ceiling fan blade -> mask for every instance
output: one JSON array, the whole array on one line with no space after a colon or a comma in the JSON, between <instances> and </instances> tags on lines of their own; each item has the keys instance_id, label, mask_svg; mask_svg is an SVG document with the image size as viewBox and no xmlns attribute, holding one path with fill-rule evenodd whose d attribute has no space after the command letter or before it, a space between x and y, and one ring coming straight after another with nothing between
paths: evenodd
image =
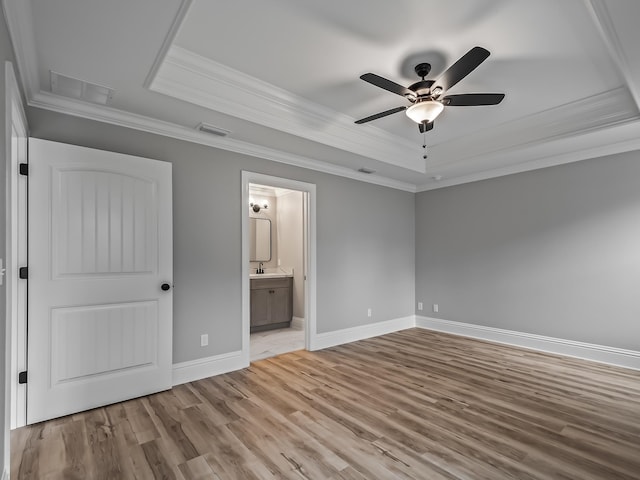
<instances>
[{"instance_id":1,"label":"ceiling fan blade","mask_svg":"<svg viewBox=\"0 0 640 480\"><path fill-rule=\"evenodd\" d=\"M451 88L475 69L490 55L490 52L482 47L476 46L464 55L446 70L435 83L435 85L439 86L445 91Z\"/></svg>"},{"instance_id":2,"label":"ceiling fan blade","mask_svg":"<svg viewBox=\"0 0 640 480\"><path fill-rule=\"evenodd\" d=\"M420 134L421 133L424 133L433 129L434 125L434 124L433 120L432 122L425 122L421 123L418 125Z\"/></svg>"},{"instance_id":3,"label":"ceiling fan blade","mask_svg":"<svg viewBox=\"0 0 640 480\"><path fill-rule=\"evenodd\" d=\"M360 76L360 78L365 81L388 91L404 97L410 97L415 98L415 93L407 88L387 79L372 73L366 73Z\"/></svg>"},{"instance_id":4,"label":"ceiling fan blade","mask_svg":"<svg viewBox=\"0 0 640 480\"><path fill-rule=\"evenodd\" d=\"M477 94L466 94L450 95L446 96L442 99L442 103L448 106L472 106L495 105L499 104L503 100L505 96L504 94L486 93L481 93Z\"/></svg>"},{"instance_id":5,"label":"ceiling fan blade","mask_svg":"<svg viewBox=\"0 0 640 480\"><path fill-rule=\"evenodd\" d=\"M368 117L355 121L356 124L361 124L377 119L396 113L402 111L406 110L407 107L397 107L392 109L372 115Z\"/></svg>"}]
</instances>

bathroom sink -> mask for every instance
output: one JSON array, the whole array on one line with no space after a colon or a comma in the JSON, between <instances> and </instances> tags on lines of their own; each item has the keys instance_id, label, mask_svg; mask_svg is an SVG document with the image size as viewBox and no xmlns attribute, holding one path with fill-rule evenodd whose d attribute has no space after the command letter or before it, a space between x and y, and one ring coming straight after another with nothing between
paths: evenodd
<instances>
[{"instance_id":1,"label":"bathroom sink","mask_svg":"<svg viewBox=\"0 0 640 480\"><path fill-rule=\"evenodd\" d=\"M250 273L250 279L267 278L280 278L289 277L293 276L292 273L283 271L279 269L276 271L270 271L266 269L265 273L261 273L259 274L254 272Z\"/></svg>"}]
</instances>

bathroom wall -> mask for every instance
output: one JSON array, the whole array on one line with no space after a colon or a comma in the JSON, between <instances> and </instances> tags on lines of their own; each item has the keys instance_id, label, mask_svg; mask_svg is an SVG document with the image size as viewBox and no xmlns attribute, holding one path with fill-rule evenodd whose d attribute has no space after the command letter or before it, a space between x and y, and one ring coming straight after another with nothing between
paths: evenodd
<instances>
[{"instance_id":1,"label":"bathroom wall","mask_svg":"<svg viewBox=\"0 0 640 480\"><path fill-rule=\"evenodd\" d=\"M303 223L304 219L303 204L303 192L291 191L278 197L277 223L278 227L278 256L281 266L288 269L293 269L294 276L293 287L293 317L304 318L305 314L304 307L304 252Z\"/></svg>"}]
</instances>

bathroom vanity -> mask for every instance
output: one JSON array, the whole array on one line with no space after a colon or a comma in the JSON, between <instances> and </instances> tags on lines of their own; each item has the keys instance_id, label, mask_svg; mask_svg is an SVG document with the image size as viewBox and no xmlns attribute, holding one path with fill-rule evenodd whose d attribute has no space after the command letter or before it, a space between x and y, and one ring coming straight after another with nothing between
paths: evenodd
<instances>
[{"instance_id":1,"label":"bathroom vanity","mask_svg":"<svg viewBox=\"0 0 640 480\"><path fill-rule=\"evenodd\" d=\"M286 328L290 326L293 312L293 277L289 275L266 274L250 274L250 332L255 332L279 328Z\"/></svg>"}]
</instances>

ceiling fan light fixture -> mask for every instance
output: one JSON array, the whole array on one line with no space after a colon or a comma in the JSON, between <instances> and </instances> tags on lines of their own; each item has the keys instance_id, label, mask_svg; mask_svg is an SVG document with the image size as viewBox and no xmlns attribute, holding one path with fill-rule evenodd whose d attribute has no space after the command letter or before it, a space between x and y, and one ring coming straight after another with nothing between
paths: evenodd
<instances>
[{"instance_id":1,"label":"ceiling fan light fixture","mask_svg":"<svg viewBox=\"0 0 640 480\"><path fill-rule=\"evenodd\" d=\"M419 124L426 122L433 122L444 109L444 105L439 102L431 100L424 100L411 106L406 110L406 114L410 119Z\"/></svg>"}]
</instances>

